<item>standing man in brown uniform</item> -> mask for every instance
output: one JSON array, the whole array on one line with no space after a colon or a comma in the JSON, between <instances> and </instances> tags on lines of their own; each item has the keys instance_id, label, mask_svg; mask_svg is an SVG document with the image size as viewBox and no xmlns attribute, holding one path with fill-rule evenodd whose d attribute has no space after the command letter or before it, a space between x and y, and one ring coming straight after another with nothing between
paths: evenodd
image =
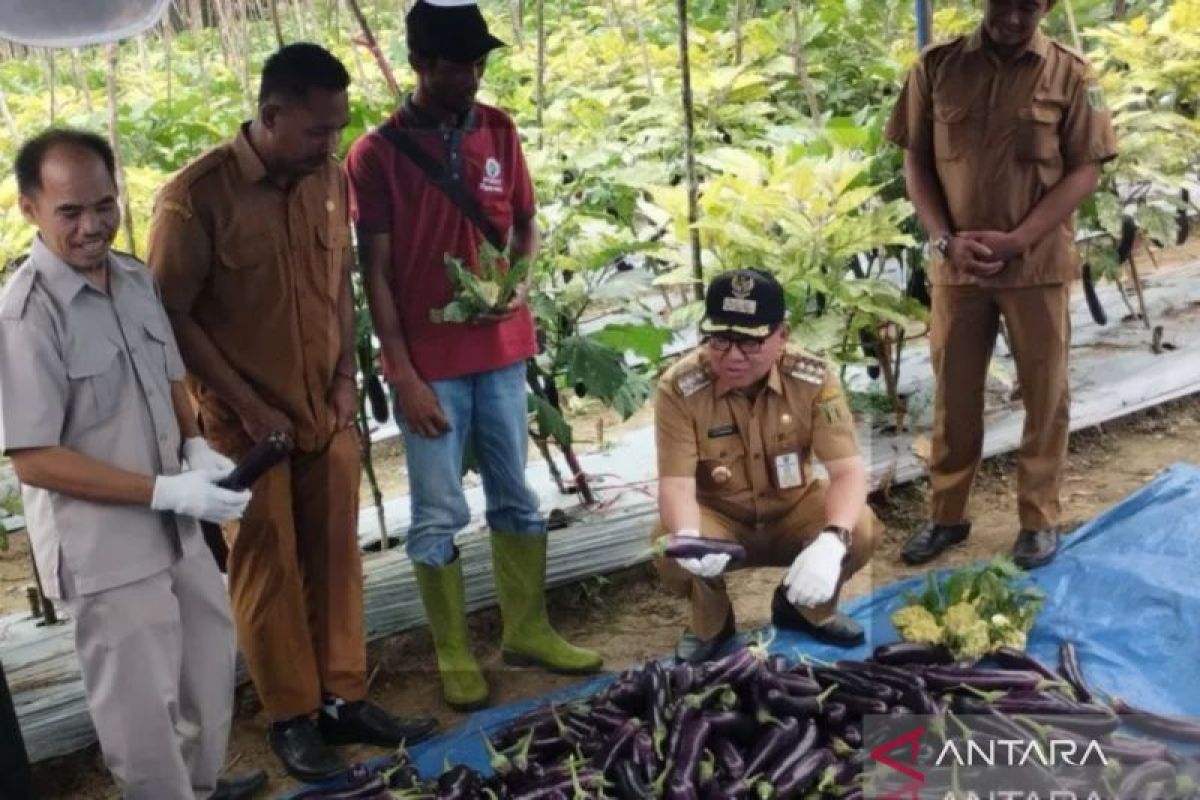
<instances>
[{"instance_id":1,"label":"standing man in brown uniform","mask_svg":"<svg viewBox=\"0 0 1200 800\"><path fill-rule=\"evenodd\" d=\"M188 368L206 437L220 452L237 457L271 432L286 432L296 447L291 458L265 475L253 488L253 498L232 541L229 557L229 582L240 647L271 723L270 745L292 775L310 781L336 772L343 765L329 745L362 742L391 747L429 735L433 720L399 720L367 702L361 563L357 542L358 442L354 424L357 402L347 184L334 155L348 118L348 74L337 59L315 44L294 44L277 51L264 65L257 118L243 126L234 139L185 167L161 192L148 255Z\"/></svg>"},{"instance_id":2,"label":"standing man in brown uniform","mask_svg":"<svg viewBox=\"0 0 1200 800\"><path fill-rule=\"evenodd\" d=\"M1061 479L1069 433L1068 355L1070 338L1069 289L1079 270L1072 215L1098 184L1102 163L1116 156L1115 136L1092 72L1083 56L1044 36L1038 27L1055 0L987 0L984 23L973 35L928 48L908 78L887 129L887 138L905 149L905 175L909 195L936 252L931 272L932 294L931 353L936 385L931 467L932 518L905 543L901 558L912 565L927 562L969 534L967 511L970 488L982 454L985 380L1001 317L1008 329L1027 415L1019 452L1018 482L1020 531L1012 555L1026 569L1050 562L1057 550Z\"/></svg>"},{"instance_id":3,"label":"standing man in brown uniform","mask_svg":"<svg viewBox=\"0 0 1200 800\"><path fill-rule=\"evenodd\" d=\"M866 503L867 474L857 443L854 422L836 373L821 360L789 345L784 292L770 273L742 268L716 277L707 290L702 346L663 374L654 398L660 521L653 535L695 536L738 542L746 548L746 563L732 564L724 553L684 559L660 558L655 565L668 588L691 599L691 621L675 649L678 659L695 663L713 658L736 633L733 612L722 575L731 568L773 566L790 568L772 600L773 625L804 632L834 645L854 646L865 638L860 624L836 610L841 585L869 561L877 543L877 521ZM828 481L813 479L810 462L814 454L826 469Z\"/></svg>"}]
</instances>

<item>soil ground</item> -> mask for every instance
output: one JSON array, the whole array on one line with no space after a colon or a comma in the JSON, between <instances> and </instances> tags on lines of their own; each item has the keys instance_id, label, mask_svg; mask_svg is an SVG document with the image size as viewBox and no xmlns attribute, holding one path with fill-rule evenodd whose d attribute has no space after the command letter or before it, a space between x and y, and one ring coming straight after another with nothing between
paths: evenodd
<instances>
[{"instance_id":1,"label":"soil ground","mask_svg":"<svg viewBox=\"0 0 1200 800\"><path fill-rule=\"evenodd\" d=\"M1200 443L1200 395L1073 435L1063 497L1068 528L1076 527L1138 488L1175 461L1195 459ZM684 603L663 593L647 565L553 592L551 600L553 621L571 640L603 651L609 668L617 670L670 651L687 615ZM415 630L370 646L371 698L396 712L435 715L447 729L461 718L442 705L436 675L425 670L435 662L428 631ZM968 542L946 554L938 566L964 564L1009 550L1016 528L1015 470L1011 456L987 461L977 481L973 504L974 530ZM849 583L845 596L852 597L919 571L899 564L896 555L906 533L922 519L928 486L920 482L895 488L886 496L871 499L888 530L872 564ZM471 626L476 649L489 676L496 704L535 696L568 684L571 679L503 667L498 656L499 619L494 610L473 615ZM94 746L84 752L34 766L39 797L105 800L118 796ZM259 766L271 775L271 797L292 785L268 750L264 732L265 720L251 687L242 687L230 747L229 765L232 772ZM757 626L768 622L770 596L783 570L733 574L730 586L740 627ZM12 547L0 556L0 609L24 608L28 557L25 536L11 536ZM377 754L369 748L350 748L344 754L347 759L362 759Z\"/></svg>"}]
</instances>

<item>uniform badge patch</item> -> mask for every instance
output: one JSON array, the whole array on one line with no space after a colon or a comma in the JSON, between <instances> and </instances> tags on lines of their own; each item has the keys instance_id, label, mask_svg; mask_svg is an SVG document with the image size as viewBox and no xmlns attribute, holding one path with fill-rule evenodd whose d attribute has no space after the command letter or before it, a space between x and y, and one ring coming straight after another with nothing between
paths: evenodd
<instances>
[{"instance_id":1,"label":"uniform badge patch","mask_svg":"<svg viewBox=\"0 0 1200 800\"><path fill-rule=\"evenodd\" d=\"M685 397L691 396L702 389L711 384L711 379L705 370L701 368L694 368L680 373L675 379L676 386L680 393Z\"/></svg>"},{"instance_id":2,"label":"uniform badge patch","mask_svg":"<svg viewBox=\"0 0 1200 800\"><path fill-rule=\"evenodd\" d=\"M735 424L726 424L709 428L707 432L708 438L719 438L733 435L737 433L738 429Z\"/></svg>"}]
</instances>

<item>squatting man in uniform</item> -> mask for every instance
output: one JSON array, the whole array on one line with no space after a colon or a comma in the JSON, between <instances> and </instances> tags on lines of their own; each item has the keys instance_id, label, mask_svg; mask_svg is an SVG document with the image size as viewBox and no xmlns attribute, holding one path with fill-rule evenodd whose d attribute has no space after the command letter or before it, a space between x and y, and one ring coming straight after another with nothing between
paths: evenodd
<instances>
[{"instance_id":1,"label":"squatting man in uniform","mask_svg":"<svg viewBox=\"0 0 1200 800\"><path fill-rule=\"evenodd\" d=\"M985 382L1000 319L1004 319L1012 347L1026 415L1018 456L1019 531L1013 550L1013 560L1027 569L1048 563L1057 552L1061 484L1068 443L1070 403L1067 366L1070 343L1069 287L1080 271L1072 215L1098 184L1102 163L1116 156L1115 136L1094 75L1083 56L1044 36L1038 27L1055 0L987 0L983 25L973 34L927 49L909 76L886 132L889 139L905 149L906 188L936 252L932 267L931 359L935 375L935 403L930 466L931 518L904 545L901 558L909 564L925 563L969 535L968 498L982 453Z\"/></svg>"},{"instance_id":2,"label":"squatting man in uniform","mask_svg":"<svg viewBox=\"0 0 1200 800\"><path fill-rule=\"evenodd\" d=\"M150 273L135 259L109 251L120 219L112 149L104 139L89 133L54 128L24 143L15 162L21 212L39 230L29 255L0 296L0 451L10 458L21 482L31 544L46 595L65 601L75 622L75 643L88 705L106 763L127 799L137 800L231 799L249 796L267 781L262 772L219 781L232 717L235 647L229 603L220 574L204 542L198 520L221 522L239 519L251 495L218 487L234 463L210 449L198 433L183 382L185 370Z\"/></svg>"},{"instance_id":3,"label":"squatting man in uniform","mask_svg":"<svg viewBox=\"0 0 1200 800\"><path fill-rule=\"evenodd\" d=\"M722 575L731 568L776 566L790 568L772 599L772 622L778 627L801 631L831 645L854 646L865 639L861 625L836 609L841 585L869 561L876 545L878 522L866 504L867 470L858 450L853 419L836 373L823 361L789 345L784 290L769 273L742 268L716 277L707 289L702 345L665 373L657 387L655 407L660 522L653 535L695 536L736 542L746 547L746 563L734 564L725 553L679 559L659 558L655 565L667 586L691 600L691 623L676 646L676 657L694 663L713 658L735 635L734 615ZM828 482L811 477L811 456L815 454L829 475Z\"/></svg>"}]
</instances>

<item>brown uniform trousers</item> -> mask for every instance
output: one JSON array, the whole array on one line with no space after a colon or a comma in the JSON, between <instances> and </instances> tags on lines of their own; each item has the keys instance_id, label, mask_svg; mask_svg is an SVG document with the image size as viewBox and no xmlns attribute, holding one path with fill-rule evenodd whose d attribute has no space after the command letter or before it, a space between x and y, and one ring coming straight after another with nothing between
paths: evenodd
<instances>
[{"instance_id":1,"label":"brown uniform trousers","mask_svg":"<svg viewBox=\"0 0 1200 800\"><path fill-rule=\"evenodd\" d=\"M334 415L328 397L343 344L338 309L349 280L349 221L346 179L334 160L286 190L272 184L244 132L187 166L161 191L147 258L160 283L165 307L176 314L188 314L205 332L232 368L270 405L285 414L295 427L296 449L289 460L267 473L253 488L253 497L241 523L227 528L229 584L240 648L268 716L277 721L317 711L326 692L354 702L366 694L361 560L357 540L357 503L360 475L357 438L353 430L334 432ZM204 434L215 448L236 459L252 445L228 404L206 385L192 379Z\"/></svg>"},{"instance_id":2,"label":"brown uniform trousers","mask_svg":"<svg viewBox=\"0 0 1200 800\"><path fill-rule=\"evenodd\" d=\"M701 349L669 369L659 382L655 402L656 445L660 477L695 477L701 514L701 536L741 543L747 550L747 562L738 567L787 567L827 524L824 509L826 483L811 479L812 455L825 462L859 456L854 422L835 372L819 359L790 347L769 374L764 388L752 399L736 391L719 391L707 369ZM704 640L720 632L731 610L724 579L702 579L683 569L674 558L659 558L655 565L667 588L692 600L691 631ZM880 525L870 509L865 508L853 532L838 588L870 560L877 544ZM800 479L797 485L785 485L774 466L780 457L796 457ZM800 611L814 623L823 622L837 610L838 594L825 604ZM660 523L651 534L656 539L669 532Z\"/></svg>"},{"instance_id":3,"label":"brown uniform trousers","mask_svg":"<svg viewBox=\"0 0 1200 800\"><path fill-rule=\"evenodd\" d=\"M993 53L984 33L975 34L928 48L909 75L886 131L888 139L934 165L954 231L1014 231L1064 176L1081 166L1107 161L1116 155L1115 135L1098 86L1084 57L1038 33L1023 53L1006 61ZM970 488L982 454L985 379L1001 318L1006 322L1027 414L1019 454L1018 486L1020 527L1039 530L1059 522L1059 493L1069 434L1068 354L1070 345L1069 286L1080 272L1072 219L1067 219L992 278L979 278L958 271L943 259L935 258L929 271L932 285L931 352L936 387L930 472L932 489L932 521L948 525L967 519Z\"/></svg>"}]
</instances>

